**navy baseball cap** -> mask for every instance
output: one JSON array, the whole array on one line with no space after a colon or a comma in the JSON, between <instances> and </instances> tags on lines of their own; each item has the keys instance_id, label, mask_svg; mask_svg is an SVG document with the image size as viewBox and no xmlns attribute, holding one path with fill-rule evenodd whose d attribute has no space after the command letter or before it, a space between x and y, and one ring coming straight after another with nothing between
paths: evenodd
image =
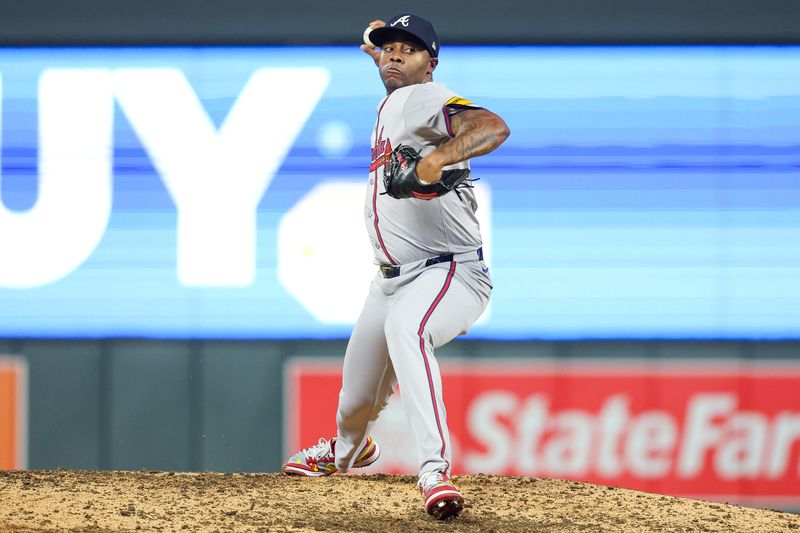
<instances>
[{"instance_id":1,"label":"navy baseball cap","mask_svg":"<svg viewBox=\"0 0 800 533\"><path fill-rule=\"evenodd\" d=\"M440 45L439 38L431 22L423 18L410 13L403 13L392 17L387 21L385 26L374 29L368 35L369 40L377 46L381 46L392 34L397 33L405 34L422 43L432 57L438 57L439 49Z\"/></svg>"}]
</instances>

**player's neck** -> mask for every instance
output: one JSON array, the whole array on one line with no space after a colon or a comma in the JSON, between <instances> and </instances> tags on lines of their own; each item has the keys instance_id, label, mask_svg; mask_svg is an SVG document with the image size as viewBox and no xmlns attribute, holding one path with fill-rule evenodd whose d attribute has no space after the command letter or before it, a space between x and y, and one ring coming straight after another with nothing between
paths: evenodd
<instances>
[{"instance_id":1,"label":"player's neck","mask_svg":"<svg viewBox=\"0 0 800 533\"><path fill-rule=\"evenodd\" d=\"M430 82L433 80L429 77L423 81L416 83L411 83L403 86L393 87L386 87L386 93L388 97L390 95L397 90L404 88L422 84Z\"/></svg>"}]
</instances>

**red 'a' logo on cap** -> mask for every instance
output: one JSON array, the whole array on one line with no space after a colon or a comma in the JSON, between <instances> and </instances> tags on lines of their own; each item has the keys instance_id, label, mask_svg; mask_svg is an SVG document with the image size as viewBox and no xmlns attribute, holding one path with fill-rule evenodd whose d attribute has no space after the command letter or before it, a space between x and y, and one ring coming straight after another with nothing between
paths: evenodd
<instances>
[{"instance_id":1,"label":"red 'a' logo on cap","mask_svg":"<svg viewBox=\"0 0 800 533\"><path fill-rule=\"evenodd\" d=\"M370 172L378 169L388 160L392 150L390 139L383 140L383 126L376 140L376 144L372 147L371 154L372 160L370 166Z\"/></svg>"}]
</instances>

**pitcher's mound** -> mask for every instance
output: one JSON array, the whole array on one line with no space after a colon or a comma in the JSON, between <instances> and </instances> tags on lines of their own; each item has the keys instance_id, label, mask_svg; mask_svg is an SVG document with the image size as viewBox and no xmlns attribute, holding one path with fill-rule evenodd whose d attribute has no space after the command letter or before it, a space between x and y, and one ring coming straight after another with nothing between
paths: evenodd
<instances>
[{"instance_id":1,"label":"pitcher's mound","mask_svg":"<svg viewBox=\"0 0 800 533\"><path fill-rule=\"evenodd\" d=\"M0 471L0 531L34 531L155 531L386 531L487 532L491 531L614 532L706 531L711 532L800 532L800 515L663 496L601 486L558 480L478 475L456 476L453 482L463 491L466 501L464 512L456 519L442 523L434 521L423 510L415 477L382 475L362 476L339 475L313 479L271 474L230 474L206 473L51 471Z\"/></svg>"}]
</instances>

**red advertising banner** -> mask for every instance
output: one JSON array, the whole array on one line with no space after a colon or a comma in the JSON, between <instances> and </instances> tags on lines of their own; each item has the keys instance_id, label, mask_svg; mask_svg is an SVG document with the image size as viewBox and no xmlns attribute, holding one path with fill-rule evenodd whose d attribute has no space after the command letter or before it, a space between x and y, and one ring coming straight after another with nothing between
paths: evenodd
<instances>
[{"instance_id":1,"label":"red advertising banner","mask_svg":"<svg viewBox=\"0 0 800 533\"><path fill-rule=\"evenodd\" d=\"M484 473L564 478L667 494L733 501L767 501L776 505L800 505L800 364L753 362L639 361L561 363L557 362L499 362L492 360L445 362L442 368L447 419L453 443L453 473ZM286 367L285 440L287 453L315 443L319 437L335 436L335 412L341 380L341 363L297 358ZM417 453L399 401L394 399L381 416L373 432L382 448L382 459L371 469L382 472L416 473Z\"/></svg>"},{"instance_id":2,"label":"red advertising banner","mask_svg":"<svg viewBox=\"0 0 800 533\"><path fill-rule=\"evenodd\" d=\"M8 357L0 357L0 470L17 469L27 468L27 367L23 359Z\"/></svg>"}]
</instances>

